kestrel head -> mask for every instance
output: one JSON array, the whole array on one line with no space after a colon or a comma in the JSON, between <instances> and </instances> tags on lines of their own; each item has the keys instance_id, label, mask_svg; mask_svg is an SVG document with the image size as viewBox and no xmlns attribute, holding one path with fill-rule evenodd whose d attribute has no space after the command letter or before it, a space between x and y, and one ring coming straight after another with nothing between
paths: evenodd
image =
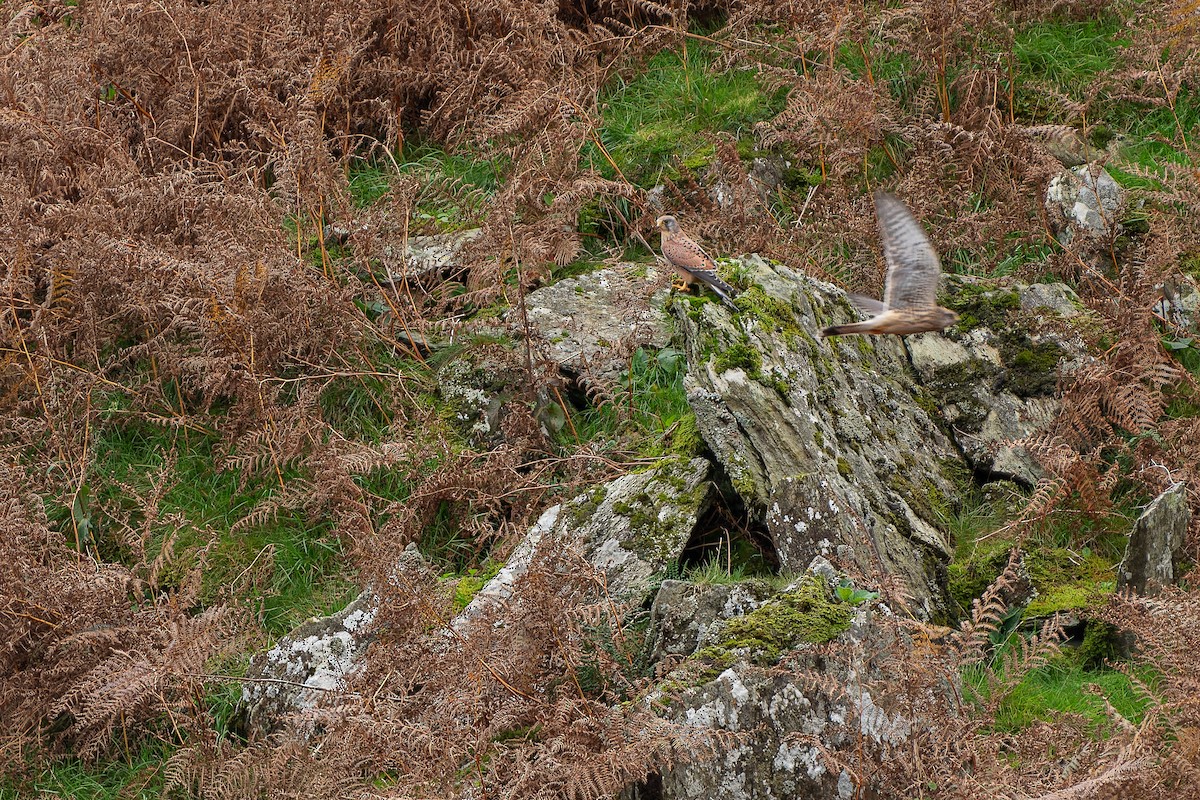
<instances>
[{"instance_id":1,"label":"kestrel head","mask_svg":"<svg viewBox=\"0 0 1200 800\"><path fill-rule=\"evenodd\" d=\"M679 232L680 228L678 223L674 216L668 215L664 215L657 218L656 225L659 230L670 233L674 233Z\"/></svg>"}]
</instances>

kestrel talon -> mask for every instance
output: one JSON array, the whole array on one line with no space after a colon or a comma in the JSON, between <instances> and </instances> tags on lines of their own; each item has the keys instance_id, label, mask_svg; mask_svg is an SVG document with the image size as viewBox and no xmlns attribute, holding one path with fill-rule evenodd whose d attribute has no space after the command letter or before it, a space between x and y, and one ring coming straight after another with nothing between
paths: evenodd
<instances>
[{"instance_id":1,"label":"kestrel talon","mask_svg":"<svg viewBox=\"0 0 1200 800\"><path fill-rule=\"evenodd\" d=\"M849 293L848 298L863 312L874 315L866 321L828 327L821 332L822 337L852 334L889 334L902 335L930 331L941 331L955 322L959 316L953 311L936 304L936 295L941 269L939 256L920 225L902 201L890 194L876 191L874 198L885 260L887 267L884 301Z\"/></svg>"},{"instance_id":2,"label":"kestrel talon","mask_svg":"<svg viewBox=\"0 0 1200 800\"><path fill-rule=\"evenodd\" d=\"M737 306L733 303L734 289L717 275L715 261L705 253L703 249L682 231L675 217L665 214L655 221L661 233L661 248L663 256L676 271L683 284L685 289L696 282L702 282L710 286L726 305L735 310Z\"/></svg>"}]
</instances>

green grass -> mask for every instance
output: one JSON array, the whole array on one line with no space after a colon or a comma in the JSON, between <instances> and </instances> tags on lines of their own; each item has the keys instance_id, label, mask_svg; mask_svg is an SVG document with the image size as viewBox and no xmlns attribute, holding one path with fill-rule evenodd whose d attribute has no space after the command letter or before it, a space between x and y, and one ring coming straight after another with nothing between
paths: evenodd
<instances>
[{"instance_id":1,"label":"green grass","mask_svg":"<svg viewBox=\"0 0 1200 800\"><path fill-rule=\"evenodd\" d=\"M233 599L246 601L259 610L268 632L283 633L313 614L328 613L352 597L355 590L345 570L343 547L332 533L329 521L315 524L295 512L283 512L274 520L235 533L232 527L280 487L273 468L244 482L238 469L220 471L216 435L183 429L165 429L132 418L112 420L97 431L91 465L84 483L89 495L86 507L66 496L48 504L50 520L73 545L79 519L87 519L92 545L105 558L133 565L136 553L125 544L124 520L135 526L143 524L146 513L134 496L149 497L155 483L170 483L158 506L158 522L151 526L146 559L152 560L170 536L174 555L159 579L163 586L176 585L198 562L198 552L211 540L203 573L201 599L208 604ZM285 481L297 475L287 468L281 474ZM171 452L175 454L174 466L168 464Z\"/></svg>"},{"instance_id":2,"label":"green grass","mask_svg":"<svg viewBox=\"0 0 1200 800\"><path fill-rule=\"evenodd\" d=\"M393 178L397 173L417 178L424 186L410 220L412 228L432 227L438 230L455 230L470 226L478 221L487 199L497 190L507 165L504 159L465 149L449 151L435 144L414 136L406 145L402 152L390 158L377 158L354 163L349 171L348 180L351 196L358 207L366 207L376 202L390 190Z\"/></svg>"},{"instance_id":3,"label":"green grass","mask_svg":"<svg viewBox=\"0 0 1200 800\"><path fill-rule=\"evenodd\" d=\"M569 419L556 434L556 441L572 446L585 442L604 442L610 446L631 447L643 456L654 457L675 453L693 455L701 448L701 440L683 386L686 364L683 354L670 347L655 352L639 348L633 355L630 366L619 378L619 389L609 401L570 412Z\"/></svg>"},{"instance_id":4,"label":"green grass","mask_svg":"<svg viewBox=\"0 0 1200 800\"><path fill-rule=\"evenodd\" d=\"M664 50L649 60L634 78L617 77L602 95L600 140L622 173L633 183L648 187L660 182L663 176L679 177L679 169L701 169L711 162L715 152L711 134L725 131L738 139L749 138L754 123L770 117L782 109L782 95L770 96L761 89L755 75L749 70L713 71L719 50L712 46L689 43L679 50ZM608 177L616 177L616 171L598 147L589 146L582 155L586 163Z\"/></svg>"},{"instance_id":5,"label":"green grass","mask_svg":"<svg viewBox=\"0 0 1200 800\"><path fill-rule=\"evenodd\" d=\"M1117 15L1112 15L1079 22L1041 22L1016 31L1014 42L1014 112L1017 117L1040 124L1074 121L1063 118L1063 103L1045 90L1047 86L1077 101L1084 100L1098 77L1116 66L1122 21Z\"/></svg>"},{"instance_id":6,"label":"green grass","mask_svg":"<svg viewBox=\"0 0 1200 800\"><path fill-rule=\"evenodd\" d=\"M164 745L156 744L147 746L123 759L91 764L75 759L66 758L39 768L31 775L10 775L0 778L0 800L22 800L33 797L46 798L59 797L77 800L155 800L163 796L163 767L172 750Z\"/></svg>"},{"instance_id":7,"label":"green grass","mask_svg":"<svg viewBox=\"0 0 1200 800\"><path fill-rule=\"evenodd\" d=\"M1001 732L1018 733L1036 721L1054 721L1057 715L1064 713L1082 715L1096 736L1103 736L1113 728L1102 699L1092 692L1099 690L1122 716L1137 725L1148 702L1137 693L1129 677L1123 672L1109 668L1091 669L1083 667L1068 651L1051 659L1046 665L1029 671L1019 683L1001 700L996 710L995 728ZM969 697L986 702L990 696L987 671L992 667L978 666L964 670L964 687ZM1141 680L1151 677L1142 674Z\"/></svg>"}]
</instances>

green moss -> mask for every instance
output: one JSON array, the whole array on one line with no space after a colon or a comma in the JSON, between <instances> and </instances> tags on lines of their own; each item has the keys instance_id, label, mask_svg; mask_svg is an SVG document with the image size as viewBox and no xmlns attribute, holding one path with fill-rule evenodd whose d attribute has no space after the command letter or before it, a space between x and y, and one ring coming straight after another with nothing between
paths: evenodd
<instances>
[{"instance_id":1,"label":"green moss","mask_svg":"<svg viewBox=\"0 0 1200 800\"><path fill-rule=\"evenodd\" d=\"M702 650L698 655L719 665L728 665L741 653L747 653L757 663L768 665L775 664L789 650L801 643L821 643L831 641L850 627L854 609L851 604L835 602L823 577L807 574L794 589L775 596L751 613L732 619L726 624L718 644Z\"/></svg>"},{"instance_id":2,"label":"green moss","mask_svg":"<svg viewBox=\"0 0 1200 800\"><path fill-rule=\"evenodd\" d=\"M1026 615L1035 617L1048 616L1054 613L1084 609L1099 604L1115 591L1115 565L1089 549L1083 554L1064 548L1040 548L1031 549L1026 556L1026 563L1038 595L1026 608Z\"/></svg>"},{"instance_id":3,"label":"green moss","mask_svg":"<svg viewBox=\"0 0 1200 800\"><path fill-rule=\"evenodd\" d=\"M454 592L454 606L456 610L463 610L485 585L501 571L502 563L487 563L480 569L472 568L468 569L467 574L458 579Z\"/></svg>"},{"instance_id":4,"label":"green moss","mask_svg":"<svg viewBox=\"0 0 1200 800\"><path fill-rule=\"evenodd\" d=\"M606 485L600 485L587 492L581 499L577 498L572 504L571 513L573 522L577 525L585 523L592 515L605 498L608 490Z\"/></svg>"},{"instance_id":5,"label":"green moss","mask_svg":"<svg viewBox=\"0 0 1200 800\"><path fill-rule=\"evenodd\" d=\"M971 283L961 282L949 297L943 299L944 305L960 314L956 329L965 332L981 326L997 330L1003 329L1010 313L1020 308L1020 297L1015 291L989 288Z\"/></svg>"},{"instance_id":6,"label":"green moss","mask_svg":"<svg viewBox=\"0 0 1200 800\"><path fill-rule=\"evenodd\" d=\"M767 294L760 286L754 285L739 294L734 301L740 310L761 323L767 330L789 334L799 333L800 328L796 320L795 311L790 305Z\"/></svg>"},{"instance_id":7,"label":"green moss","mask_svg":"<svg viewBox=\"0 0 1200 800\"><path fill-rule=\"evenodd\" d=\"M1091 523L1082 523L1074 513L1039 534L1038 539L1026 541L1024 561L1031 585L1038 593L1023 612L1029 617L1043 617L1058 612L1083 610L1103 603L1115 589L1115 569L1123 551L1128 521L1120 515L1094 529ZM993 533L1004 522L1001 510L984 505L963 509L949 522L956 539L956 550L948 569L948 592L963 614L1001 572L1015 543L1012 539Z\"/></svg>"},{"instance_id":8,"label":"green moss","mask_svg":"<svg viewBox=\"0 0 1200 800\"><path fill-rule=\"evenodd\" d=\"M1001 357L1007 369L1004 382L1005 387L1019 397L1027 397L1052 393L1057 383L1057 367L1064 353L1063 348L1055 342L1048 341L1035 344L1026 336L1007 335L1001 338Z\"/></svg>"},{"instance_id":9,"label":"green moss","mask_svg":"<svg viewBox=\"0 0 1200 800\"><path fill-rule=\"evenodd\" d=\"M851 476L853 472L851 465L843 458L839 457L836 462L838 471L841 476L847 478Z\"/></svg>"},{"instance_id":10,"label":"green moss","mask_svg":"<svg viewBox=\"0 0 1200 800\"><path fill-rule=\"evenodd\" d=\"M682 416L670 437L670 453L687 458L695 457L705 451L706 444L698 427L695 413Z\"/></svg>"},{"instance_id":11,"label":"green moss","mask_svg":"<svg viewBox=\"0 0 1200 800\"><path fill-rule=\"evenodd\" d=\"M741 369L749 377L756 379L761 373L762 359L760 353L748 343L748 337L743 340L732 344L717 354L714 364L715 369L720 373L734 369Z\"/></svg>"}]
</instances>

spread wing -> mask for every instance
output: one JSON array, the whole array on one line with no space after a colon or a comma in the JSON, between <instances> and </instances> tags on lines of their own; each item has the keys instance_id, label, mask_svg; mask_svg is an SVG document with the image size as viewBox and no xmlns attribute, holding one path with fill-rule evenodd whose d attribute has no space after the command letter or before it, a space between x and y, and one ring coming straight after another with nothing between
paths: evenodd
<instances>
[{"instance_id":1,"label":"spread wing","mask_svg":"<svg viewBox=\"0 0 1200 800\"><path fill-rule=\"evenodd\" d=\"M858 309L867 314L874 316L878 316L887 310L887 306L882 302L873 298L853 293L847 293L848 298Z\"/></svg>"},{"instance_id":2,"label":"spread wing","mask_svg":"<svg viewBox=\"0 0 1200 800\"><path fill-rule=\"evenodd\" d=\"M713 260L693 241L688 237L680 233L676 233L663 237L662 250L664 256L672 265L697 275L703 279L703 273L716 274L716 266Z\"/></svg>"},{"instance_id":3,"label":"spread wing","mask_svg":"<svg viewBox=\"0 0 1200 800\"><path fill-rule=\"evenodd\" d=\"M888 309L916 309L936 306L936 292L941 269L938 254L919 223L901 200L890 194L876 192L875 203L885 259L888 266L884 302Z\"/></svg>"}]
</instances>

